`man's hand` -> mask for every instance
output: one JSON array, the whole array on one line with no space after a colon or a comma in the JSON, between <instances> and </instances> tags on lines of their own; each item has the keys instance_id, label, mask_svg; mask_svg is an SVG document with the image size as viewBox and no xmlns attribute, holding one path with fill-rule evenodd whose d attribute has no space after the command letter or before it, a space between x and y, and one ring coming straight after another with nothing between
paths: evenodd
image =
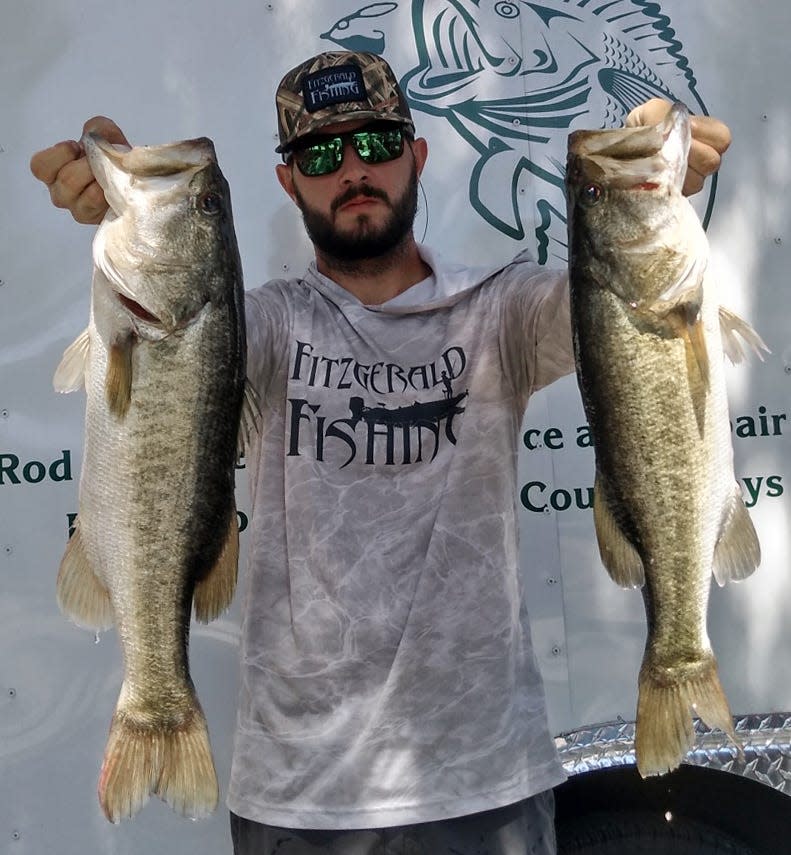
<instances>
[{"instance_id":1,"label":"man's hand","mask_svg":"<svg viewBox=\"0 0 791 855\"><path fill-rule=\"evenodd\" d=\"M705 179L719 169L722 156L732 142L729 127L719 120L708 116L691 116L692 139L688 159L688 167L683 187L683 195L692 195L700 191L703 187ZM664 118L671 108L670 102L660 99L651 99L630 112L626 120L626 127L658 125Z\"/></svg>"},{"instance_id":2,"label":"man's hand","mask_svg":"<svg viewBox=\"0 0 791 855\"><path fill-rule=\"evenodd\" d=\"M53 203L56 207L68 209L74 219L79 223L96 224L102 220L108 208L103 190L95 180L81 145L72 139L56 144L33 155L29 164L33 175L47 185ZM129 145L123 133L113 121L105 117L98 116L88 120L84 125L83 132L92 131L99 133L111 143Z\"/></svg>"}]
</instances>

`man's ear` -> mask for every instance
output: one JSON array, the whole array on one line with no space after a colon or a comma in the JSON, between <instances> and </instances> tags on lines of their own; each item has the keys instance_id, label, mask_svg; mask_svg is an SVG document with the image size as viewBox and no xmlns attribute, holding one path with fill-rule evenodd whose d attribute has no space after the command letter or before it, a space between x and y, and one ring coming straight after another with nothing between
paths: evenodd
<instances>
[{"instance_id":1,"label":"man's ear","mask_svg":"<svg viewBox=\"0 0 791 855\"><path fill-rule=\"evenodd\" d=\"M293 175L291 165L283 163L275 165L276 174L279 182L287 194L295 204L297 203L296 194L294 188Z\"/></svg>"},{"instance_id":2,"label":"man's ear","mask_svg":"<svg viewBox=\"0 0 791 855\"><path fill-rule=\"evenodd\" d=\"M415 160L417 173L420 176L426 162L428 154L428 146L425 138L418 137L411 141L410 145L412 149Z\"/></svg>"}]
</instances>

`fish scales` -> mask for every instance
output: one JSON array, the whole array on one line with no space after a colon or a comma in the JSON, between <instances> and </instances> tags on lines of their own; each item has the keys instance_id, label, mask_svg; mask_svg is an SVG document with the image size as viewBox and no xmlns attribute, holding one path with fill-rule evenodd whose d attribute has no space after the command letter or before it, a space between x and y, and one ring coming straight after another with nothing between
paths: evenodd
<instances>
[{"instance_id":1,"label":"fish scales","mask_svg":"<svg viewBox=\"0 0 791 855\"><path fill-rule=\"evenodd\" d=\"M83 140L93 170L111 206L95 237L91 314L88 330L66 351L54 381L59 391L72 391L84 382L86 393L85 443L78 518L58 575L58 599L63 611L78 623L98 628L116 625L123 655L124 679L112 722L99 782L99 802L111 822L134 814L154 792L186 816L204 816L217 806L218 788L205 720L189 673L188 642L192 606L199 620L211 620L231 602L236 581L238 534L234 496L234 475L245 380L245 349L242 278L227 187L208 139L121 151L96 137Z\"/></svg>"},{"instance_id":2,"label":"fish scales","mask_svg":"<svg viewBox=\"0 0 791 855\"><path fill-rule=\"evenodd\" d=\"M690 131L687 109L677 104L660 127L574 133L570 136L567 178L569 225L571 310L578 379L595 449L594 521L602 560L615 581L624 586L642 586L648 629L645 653L640 673L636 737L637 764L642 775L660 774L678 766L693 740L692 712L736 738L706 629L706 614L711 573L721 582L747 577L760 561L758 542L734 477L723 361L723 334L731 341L736 333L757 347L763 344L747 324L721 309L707 267L707 243L696 214L681 194Z\"/></svg>"}]
</instances>

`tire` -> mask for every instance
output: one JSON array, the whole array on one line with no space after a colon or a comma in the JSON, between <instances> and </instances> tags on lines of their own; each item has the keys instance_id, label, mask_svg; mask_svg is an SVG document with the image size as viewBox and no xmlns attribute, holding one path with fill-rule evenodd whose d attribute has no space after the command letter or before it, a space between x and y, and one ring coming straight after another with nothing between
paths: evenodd
<instances>
[{"instance_id":1,"label":"tire","mask_svg":"<svg viewBox=\"0 0 791 855\"><path fill-rule=\"evenodd\" d=\"M633 811L591 813L566 822L557 828L558 855L760 855L762 854L717 829L680 817L668 821L661 814Z\"/></svg>"}]
</instances>

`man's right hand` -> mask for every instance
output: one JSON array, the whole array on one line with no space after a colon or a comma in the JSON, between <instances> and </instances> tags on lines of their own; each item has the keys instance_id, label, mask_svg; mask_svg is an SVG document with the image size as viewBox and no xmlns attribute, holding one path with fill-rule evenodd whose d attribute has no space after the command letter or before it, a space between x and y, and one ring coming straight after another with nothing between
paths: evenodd
<instances>
[{"instance_id":1,"label":"man's right hand","mask_svg":"<svg viewBox=\"0 0 791 855\"><path fill-rule=\"evenodd\" d=\"M81 145L72 139L56 144L33 155L29 164L33 175L47 185L53 205L67 209L78 223L97 224L103 219L108 207L103 190L95 180ZM90 131L97 132L111 143L129 145L123 133L113 121L105 117L98 116L88 120L84 125L83 133Z\"/></svg>"}]
</instances>

